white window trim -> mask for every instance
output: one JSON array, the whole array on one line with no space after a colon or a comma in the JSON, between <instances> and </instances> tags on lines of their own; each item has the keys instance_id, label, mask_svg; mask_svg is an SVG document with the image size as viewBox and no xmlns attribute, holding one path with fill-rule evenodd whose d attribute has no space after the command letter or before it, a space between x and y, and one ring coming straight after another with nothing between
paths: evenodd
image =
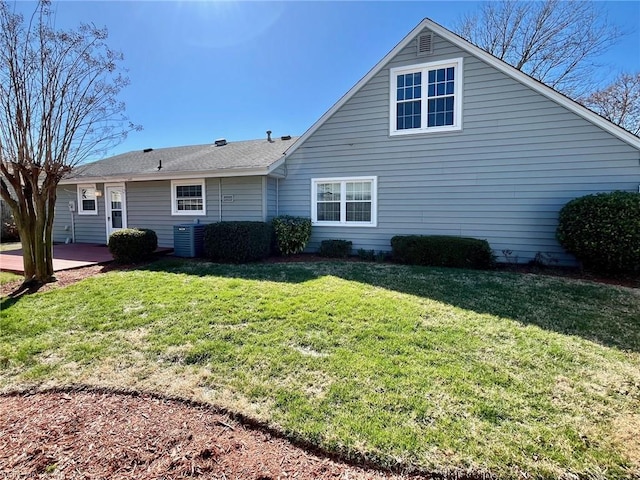
<instances>
[{"instance_id":1,"label":"white window trim","mask_svg":"<svg viewBox=\"0 0 640 480\"><path fill-rule=\"evenodd\" d=\"M98 215L98 197L95 193L97 191L96 184L78 184L77 187L77 211L79 215ZM81 190L84 188L94 188L95 210L85 210L83 207Z\"/></svg>"},{"instance_id":2,"label":"white window trim","mask_svg":"<svg viewBox=\"0 0 640 480\"><path fill-rule=\"evenodd\" d=\"M462 130L463 66L463 58L454 59L390 68L390 91L389 95L390 111L389 120L390 136L409 135L443 132L458 131ZM434 127L427 127L427 113L428 71L435 69L445 68L448 67L455 67L454 94L454 124L450 125ZM422 71L423 84L422 87L423 96L421 97L423 106L422 111L421 128L405 129L397 130L397 124L396 111L397 75Z\"/></svg>"},{"instance_id":3,"label":"white window trim","mask_svg":"<svg viewBox=\"0 0 640 480\"><path fill-rule=\"evenodd\" d=\"M314 178L311 179L311 218L313 226L330 226L353 227L377 227L377 176L358 176L354 177L346 177ZM371 201L371 222L346 222L346 183L351 182L362 182L364 181L370 181L372 190ZM338 222L332 221L317 221L317 185L323 183L341 183L341 213L340 218L344 219Z\"/></svg>"},{"instance_id":4,"label":"white window trim","mask_svg":"<svg viewBox=\"0 0 640 480\"><path fill-rule=\"evenodd\" d=\"M172 216L201 216L206 215L206 196L205 179L193 179L191 180L171 180L171 200ZM177 203L176 186L200 185L202 189L203 206L202 210L179 211L177 208Z\"/></svg>"}]
</instances>

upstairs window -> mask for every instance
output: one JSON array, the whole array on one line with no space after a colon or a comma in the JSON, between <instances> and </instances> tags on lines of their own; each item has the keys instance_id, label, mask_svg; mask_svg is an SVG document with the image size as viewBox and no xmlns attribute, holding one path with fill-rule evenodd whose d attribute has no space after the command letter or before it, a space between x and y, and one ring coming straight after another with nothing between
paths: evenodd
<instances>
[{"instance_id":1,"label":"upstairs window","mask_svg":"<svg viewBox=\"0 0 640 480\"><path fill-rule=\"evenodd\" d=\"M179 181L172 181L172 215L206 215L205 200L205 184L204 180L183 180Z\"/></svg>"},{"instance_id":2,"label":"upstairs window","mask_svg":"<svg viewBox=\"0 0 640 480\"><path fill-rule=\"evenodd\" d=\"M390 69L391 98L390 105L390 135L396 135L443 131L461 130L462 80L462 58L449 61L443 61Z\"/></svg>"},{"instance_id":3,"label":"upstairs window","mask_svg":"<svg viewBox=\"0 0 640 480\"><path fill-rule=\"evenodd\" d=\"M85 185L78 185L77 189L78 201L78 214L85 215L97 215L97 207L96 188L95 184L89 184Z\"/></svg>"},{"instance_id":4,"label":"upstairs window","mask_svg":"<svg viewBox=\"0 0 640 480\"><path fill-rule=\"evenodd\" d=\"M354 177L353 178L317 179L312 179L312 222L315 225L340 226L377 226L377 177Z\"/></svg>"}]
</instances>

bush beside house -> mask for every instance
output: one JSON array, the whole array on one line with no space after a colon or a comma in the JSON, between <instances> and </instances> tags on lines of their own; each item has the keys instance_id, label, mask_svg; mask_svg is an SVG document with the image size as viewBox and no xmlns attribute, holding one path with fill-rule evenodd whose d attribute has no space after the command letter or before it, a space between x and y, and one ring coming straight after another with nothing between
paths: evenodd
<instances>
[{"instance_id":1,"label":"bush beside house","mask_svg":"<svg viewBox=\"0 0 640 480\"><path fill-rule=\"evenodd\" d=\"M319 255L324 257L335 258L347 258L351 254L352 248L352 242L345 240L322 240L319 251Z\"/></svg>"},{"instance_id":2,"label":"bush beside house","mask_svg":"<svg viewBox=\"0 0 640 480\"><path fill-rule=\"evenodd\" d=\"M567 203L559 212L559 222L556 233L557 239L564 248L582 262L585 268L604 273L640 273L640 193L616 191L579 197Z\"/></svg>"},{"instance_id":3,"label":"bush beside house","mask_svg":"<svg viewBox=\"0 0 640 480\"><path fill-rule=\"evenodd\" d=\"M487 241L473 238L446 236L431 236L409 235L407 236L394 236L391 241L393 259L401 263L428 266L450 267L480 269L487 269L492 267L494 263L494 258L490 247Z\"/></svg>"},{"instance_id":4,"label":"bush beside house","mask_svg":"<svg viewBox=\"0 0 640 480\"><path fill-rule=\"evenodd\" d=\"M304 217L284 216L280 216L273 219L272 222L275 234L276 245L279 252L285 255L290 255L302 252L305 248L311 237L311 219Z\"/></svg>"},{"instance_id":5,"label":"bush beside house","mask_svg":"<svg viewBox=\"0 0 640 480\"><path fill-rule=\"evenodd\" d=\"M268 257L271 253L272 229L268 223L262 222L241 221L233 222L229 221L210 224L204 227L204 253L208 259L218 262L241 263L262 260Z\"/></svg>"},{"instance_id":6,"label":"bush beside house","mask_svg":"<svg viewBox=\"0 0 640 480\"><path fill-rule=\"evenodd\" d=\"M155 231L148 229L127 228L115 232L109 237L108 246L109 250L117 262L124 263L136 263L142 261L151 256L158 246L158 240Z\"/></svg>"}]
</instances>

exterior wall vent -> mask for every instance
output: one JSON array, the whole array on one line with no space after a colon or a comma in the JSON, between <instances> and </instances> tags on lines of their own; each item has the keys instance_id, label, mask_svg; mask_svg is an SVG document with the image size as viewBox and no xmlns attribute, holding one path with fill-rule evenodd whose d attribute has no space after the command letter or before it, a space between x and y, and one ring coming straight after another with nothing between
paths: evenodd
<instances>
[{"instance_id":1,"label":"exterior wall vent","mask_svg":"<svg viewBox=\"0 0 640 480\"><path fill-rule=\"evenodd\" d=\"M417 45L417 56L424 56L433 54L433 33L425 33L418 36Z\"/></svg>"},{"instance_id":2,"label":"exterior wall vent","mask_svg":"<svg viewBox=\"0 0 640 480\"><path fill-rule=\"evenodd\" d=\"M218 147L227 145L227 143L226 139L222 138L220 139L216 139L215 141L215 145Z\"/></svg>"}]
</instances>

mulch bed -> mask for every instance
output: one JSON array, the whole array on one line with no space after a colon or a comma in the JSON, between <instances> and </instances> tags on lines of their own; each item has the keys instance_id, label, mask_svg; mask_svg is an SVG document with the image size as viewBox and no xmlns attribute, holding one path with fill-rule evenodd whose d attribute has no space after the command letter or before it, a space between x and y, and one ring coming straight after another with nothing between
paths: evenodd
<instances>
[{"instance_id":1,"label":"mulch bed","mask_svg":"<svg viewBox=\"0 0 640 480\"><path fill-rule=\"evenodd\" d=\"M33 478L96 479L168 479L185 478L274 480L279 479L405 479L403 475L375 471L337 461L329 457L300 448L268 431L250 428L229 416L217 412L210 407L154 396L79 389L35 393L0 395L0 478L11 479Z\"/></svg>"}]
</instances>

